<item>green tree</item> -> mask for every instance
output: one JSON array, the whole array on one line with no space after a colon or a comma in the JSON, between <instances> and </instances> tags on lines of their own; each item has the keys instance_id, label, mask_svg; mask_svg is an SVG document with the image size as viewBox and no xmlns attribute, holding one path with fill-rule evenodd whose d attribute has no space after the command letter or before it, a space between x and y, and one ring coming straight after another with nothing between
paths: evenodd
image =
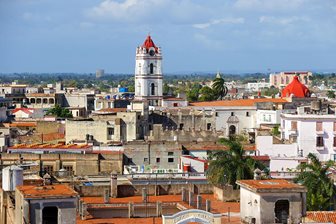
<instances>
[{"instance_id":1,"label":"green tree","mask_svg":"<svg viewBox=\"0 0 336 224\"><path fill-rule=\"evenodd\" d=\"M324 164L322 164L319 160L314 154L310 153L308 157L309 162L300 164L297 169L301 170L300 174L299 174L295 180L295 182L299 183L305 186L308 190L307 195L307 209L312 211L325 210L330 210L332 205L334 204L335 188L333 181L328 176L328 171L333 165L333 161L330 161Z\"/></svg>"},{"instance_id":2,"label":"green tree","mask_svg":"<svg viewBox=\"0 0 336 224\"><path fill-rule=\"evenodd\" d=\"M73 116L71 112L67 109L66 108L62 108L60 105L56 104L55 107L52 108L47 111L47 115L53 115L57 117L64 118L72 118Z\"/></svg>"},{"instance_id":3,"label":"green tree","mask_svg":"<svg viewBox=\"0 0 336 224\"><path fill-rule=\"evenodd\" d=\"M190 101L198 101L199 93L199 92L201 88L202 87L198 84L196 84L192 85L192 88L188 91L186 95L187 95L187 100Z\"/></svg>"},{"instance_id":4,"label":"green tree","mask_svg":"<svg viewBox=\"0 0 336 224\"><path fill-rule=\"evenodd\" d=\"M328 98L330 98L334 99L336 96L334 91L330 90L329 90L326 95L327 95Z\"/></svg>"},{"instance_id":5,"label":"green tree","mask_svg":"<svg viewBox=\"0 0 336 224\"><path fill-rule=\"evenodd\" d=\"M210 183L217 185L220 184L230 184L235 188L239 188L236 184L236 180L249 179L253 179L255 168L264 169L265 167L263 164L249 156L246 156L241 142L236 136L235 138L225 139L221 139L220 142L225 145L230 149L225 151L223 150L214 152L210 152L209 159L210 157L210 162L209 167L207 171L207 177Z\"/></svg>"},{"instance_id":6,"label":"green tree","mask_svg":"<svg viewBox=\"0 0 336 224\"><path fill-rule=\"evenodd\" d=\"M201 88L199 92L200 94L199 101L211 101L216 99L216 96L214 92L210 87L206 86L205 86Z\"/></svg>"},{"instance_id":7,"label":"green tree","mask_svg":"<svg viewBox=\"0 0 336 224\"><path fill-rule=\"evenodd\" d=\"M263 88L261 92L263 94L261 95L268 96L274 96L279 93L279 89L273 86L269 87L271 88Z\"/></svg>"},{"instance_id":8,"label":"green tree","mask_svg":"<svg viewBox=\"0 0 336 224\"><path fill-rule=\"evenodd\" d=\"M218 74L214 80L213 85L212 83L212 88L217 98L218 99L222 100L227 94L228 93L228 89L225 85L225 82L223 78Z\"/></svg>"}]
</instances>

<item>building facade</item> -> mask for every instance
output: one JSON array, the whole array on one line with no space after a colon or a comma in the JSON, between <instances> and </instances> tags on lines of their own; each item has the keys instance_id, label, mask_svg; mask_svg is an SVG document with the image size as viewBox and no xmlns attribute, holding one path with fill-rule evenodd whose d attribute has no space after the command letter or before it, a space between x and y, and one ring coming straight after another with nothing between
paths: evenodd
<instances>
[{"instance_id":1,"label":"building facade","mask_svg":"<svg viewBox=\"0 0 336 224\"><path fill-rule=\"evenodd\" d=\"M309 78L310 77L312 76L312 72L306 71L292 71L288 72L272 73L270 75L270 86L275 86L273 87L281 88L288 85L288 84L292 82L292 81L295 76L299 76L299 79L302 84L306 85L306 86L310 84L311 82Z\"/></svg>"}]
</instances>

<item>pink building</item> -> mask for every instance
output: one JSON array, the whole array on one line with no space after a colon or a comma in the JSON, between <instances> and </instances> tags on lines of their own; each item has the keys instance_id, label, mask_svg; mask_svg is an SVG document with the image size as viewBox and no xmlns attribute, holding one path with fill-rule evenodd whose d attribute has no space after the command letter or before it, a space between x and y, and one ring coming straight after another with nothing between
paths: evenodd
<instances>
[{"instance_id":1,"label":"pink building","mask_svg":"<svg viewBox=\"0 0 336 224\"><path fill-rule=\"evenodd\" d=\"M299 81L303 84L307 86L310 85L311 81L309 80L309 76L312 76L312 72L306 71L291 71L289 72L271 73L270 76L270 86L273 86L279 88L286 86L293 81L293 80L295 76L299 76Z\"/></svg>"}]
</instances>

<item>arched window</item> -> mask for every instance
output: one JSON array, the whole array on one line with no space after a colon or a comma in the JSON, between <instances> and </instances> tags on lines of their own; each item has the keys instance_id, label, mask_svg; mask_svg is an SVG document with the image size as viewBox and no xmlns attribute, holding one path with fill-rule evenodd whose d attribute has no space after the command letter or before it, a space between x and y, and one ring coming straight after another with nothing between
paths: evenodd
<instances>
[{"instance_id":1,"label":"arched window","mask_svg":"<svg viewBox=\"0 0 336 224\"><path fill-rule=\"evenodd\" d=\"M153 83L151 83L150 89L151 95L155 95L155 84Z\"/></svg>"},{"instance_id":2,"label":"arched window","mask_svg":"<svg viewBox=\"0 0 336 224\"><path fill-rule=\"evenodd\" d=\"M154 71L154 66L152 62L150 65L150 74L153 74L154 73L153 69Z\"/></svg>"}]
</instances>

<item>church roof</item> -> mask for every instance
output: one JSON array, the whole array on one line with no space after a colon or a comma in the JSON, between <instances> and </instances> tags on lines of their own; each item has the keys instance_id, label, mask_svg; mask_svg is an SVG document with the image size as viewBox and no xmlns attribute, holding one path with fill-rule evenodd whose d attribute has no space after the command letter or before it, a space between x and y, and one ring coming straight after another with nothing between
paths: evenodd
<instances>
[{"instance_id":1,"label":"church roof","mask_svg":"<svg viewBox=\"0 0 336 224\"><path fill-rule=\"evenodd\" d=\"M300 82L298 76L295 76L293 79L293 81L285 87L282 91L282 97L288 97L292 95L292 94L296 97L308 97L310 96L310 92L308 88Z\"/></svg>"},{"instance_id":2,"label":"church roof","mask_svg":"<svg viewBox=\"0 0 336 224\"><path fill-rule=\"evenodd\" d=\"M143 47L147 49L147 52L151 47L155 48L156 53L157 52L157 48L152 39L150 35L148 35L142 46Z\"/></svg>"}]
</instances>

